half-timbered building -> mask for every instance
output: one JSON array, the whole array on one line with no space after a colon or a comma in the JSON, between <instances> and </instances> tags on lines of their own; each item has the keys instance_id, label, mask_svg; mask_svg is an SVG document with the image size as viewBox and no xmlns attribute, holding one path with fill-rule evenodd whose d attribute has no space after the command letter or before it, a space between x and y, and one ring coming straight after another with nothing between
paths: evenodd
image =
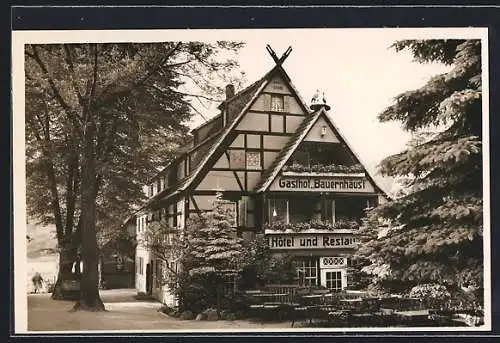
<instances>
[{"instance_id":1,"label":"half-timbered building","mask_svg":"<svg viewBox=\"0 0 500 343\"><path fill-rule=\"evenodd\" d=\"M235 214L233 224L244 239L253 239L256 234L266 234L271 249L279 253L293 254L297 261L299 281L306 285L321 285L334 290L344 289L348 284L347 265L349 256L356 244L355 231L337 223L361 220L365 209L385 200L385 195L368 173L330 116L330 106L316 96L310 104L306 104L282 66L285 55L279 60L274 54L276 65L260 79L236 94L232 85L226 86L226 100L219 105L220 114L192 131L192 140L172 163L155 177L147 188L150 199L147 206L137 216L137 234L144 232L151 221L164 220L179 231L184 229L187 218L203 211L209 211L218 192L231 202ZM152 294L167 303L172 301L155 280L155 274L159 272L161 265L152 254L139 244L136 253L136 291Z\"/></svg>"}]
</instances>

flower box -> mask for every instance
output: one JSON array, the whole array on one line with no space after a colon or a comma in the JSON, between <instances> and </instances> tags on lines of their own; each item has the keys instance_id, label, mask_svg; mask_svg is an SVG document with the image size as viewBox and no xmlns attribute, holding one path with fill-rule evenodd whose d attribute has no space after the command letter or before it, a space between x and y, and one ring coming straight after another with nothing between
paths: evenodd
<instances>
[{"instance_id":1,"label":"flower box","mask_svg":"<svg viewBox=\"0 0 500 343\"><path fill-rule=\"evenodd\" d=\"M294 171L283 171L282 174L284 176L301 176L322 177L365 177L366 175L364 172L360 173L350 173L328 172L316 172L306 171L302 172Z\"/></svg>"},{"instance_id":2,"label":"flower box","mask_svg":"<svg viewBox=\"0 0 500 343\"><path fill-rule=\"evenodd\" d=\"M361 173L364 175L365 170L361 164L357 164L349 166L336 164L325 165L317 164L309 166L306 166L296 163L291 165L285 165L283 172L291 172L303 174L304 173L313 173L324 174L328 175L333 174L351 175L352 174Z\"/></svg>"}]
</instances>

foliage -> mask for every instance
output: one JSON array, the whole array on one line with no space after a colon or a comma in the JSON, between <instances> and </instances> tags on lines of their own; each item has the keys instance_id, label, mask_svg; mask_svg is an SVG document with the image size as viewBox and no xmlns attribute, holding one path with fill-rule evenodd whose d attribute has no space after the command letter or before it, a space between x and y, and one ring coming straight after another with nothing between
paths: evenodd
<instances>
[{"instance_id":1,"label":"foliage","mask_svg":"<svg viewBox=\"0 0 500 343\"><path fill-rule=\"evenodd\" d=\"M373 264L366 269L377 275L382 267L387 271L384 279L405 283L409 286L424 283L437 283L449 285L464 285L473 284L482 289L482 257L483 235L482 202L482 158L481 139L482 135L481 86L481 46L479 40L434 40L414 41L410 40L394 43L396 50L409 49L418 62L441 62L450 66L449 72L431 78L423 87L396 96L394 104L378 115L381 122L398 120L406 130L416 134L417 138L405 151L386 158L378 165L383 175L405 178L406 189L394 200L380 206L374 211L379 217L392 220L393 226L386 235L363 244L358 252Z\"/></svg>"},{"instance_id":2,"label":"foliage","mask_svg":"<svg viewBox=\"0 0 500 343\"><path fill-rule=\"evenodd\" d=\"M288 224L280 222L272 223L271 224L267 223L264 226L264 230L285 231L297 232L301 232L311 230L323 230L327 231L346 230L356 230L359 228L359 224L355 221L339 220L334 223L329 223L317 221L308 222L300 223L288 223Z\"/></svg>"},{"instance_id":3,"label":"foliage","mask_svg":"<svg viewBox=\"0 0 500 343\"><path fill-rule=\"evenodd\" d=\"M237 271L241 262L242 250L242 239L237 236L236 228L233 227L231 223L234 219L234 211L233 207L234 203L219 198L215 201L214 206L212 211L195 216L189 219L186 225L189 244L190 263L189 270L191 274L201 274L214 272L219 273L227 271Z\"/></svg>"},{"instance_id":4,"label":"foliage","mask_svg":"<svg viewBox=\"0 0 500 343\"><path fill-rule=\"evenodd\" d=\"M445 299L450 297L450 293L445 286L437 284L422 284L415 286L410 290L409 295L410 297L421 298L430 298Z\"/></svg>"},{"instance_id":5,"label":"foliage","mask_svg":"<svg viewBox=\"0 0 500 343\"><path fill-rule=\"evenodd\" d=\"M293 256L288 254L278 254L269 248L268 238L261 234L255 239L245 243L243 251L245 263L241 273L242 274L240 285L243 289L251 289L270 284L290 284L295 282L297 278L297 273L295 261Z\"/></svg>"},{"instance_id":6,"label":"foliage","mask_svg":"<svg viewBox=\"0 0 500 343\"><path fill-rule=\"evenodd\" d=\"M298 172L321 173L360 173L364 172L364 167L360 164L348 165L334 164L326 165L316 164L308 166L303 165L296 163L289 165L285 165L283 169L284 172Z\"/></svg>"},{"instance_id":7,"label":"foliage","mask_svg":"<svg viewBox=\"0 0 500 343\"><path fill-rule=\"evenodd\" d=\"M149 226L140 241L145 248L152 251L157 258L166 262L163 283L178 297L181 309L187 309L197 312L209 307L225 308L231 305L233 293L229 290L223 291L226 285L234 281L242 267L243 262L243 246L242 239L237 236L235 228L231 226L234 213L230 203L220 197L213 204L213 210L189 218L183 232L167 226L165 222L159 222ZM173 269L169 266L172 261L176 262L180 268Z\"/></svg>"},{"instance_id":8,"label":"foliage","mask_svg":"<svg viewBox=\"0 0 500 343\"><path fill-rule=\"evenodd\" d=\"M371 261L363 255L355 252L349 260L349 266L348 270L349 276L348 288L358 290L366 289L371 285L377 283L380 277L384 275L383 267L377 266L377 272L368 272L367 268L370 268L372 265ZM366 243L377 239L380 234L380 230L382 225L379 218L373 210L373 208L367 208L365 211L365 215L362 219L362 223L356 233L356 237L359 247L361 247Z\"/></svg>"}]
</instances>

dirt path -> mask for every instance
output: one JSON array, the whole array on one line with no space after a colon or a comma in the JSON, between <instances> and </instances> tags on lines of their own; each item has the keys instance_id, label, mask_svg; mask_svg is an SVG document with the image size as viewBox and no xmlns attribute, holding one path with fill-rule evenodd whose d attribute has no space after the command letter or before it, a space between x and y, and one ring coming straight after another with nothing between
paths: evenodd
<instances>
[{"instance_id":1,"label":"dirt path","mask_svg":"<svg viewBox=\"0 0 500 343\"><path fill-rule=\"evenodd\" d=\"M139 301L134 298L135 290L106 290L101 292L101 296L108 312L93 313L80 311L76 312L69 312L75 302L68 301L59 301L51 300L49 294L28 295L28 331L53 331L124 330L136 332L140 330L170 331L175 330L189 331L232 330L239 331L243 330L280 329L290 329L290 322L272 323L260 323L245 321L218 321L214 322L202 321L187 321L169 317L156 311L160 306L159 302L145 301Z\"/></svg>"}]
</instances>

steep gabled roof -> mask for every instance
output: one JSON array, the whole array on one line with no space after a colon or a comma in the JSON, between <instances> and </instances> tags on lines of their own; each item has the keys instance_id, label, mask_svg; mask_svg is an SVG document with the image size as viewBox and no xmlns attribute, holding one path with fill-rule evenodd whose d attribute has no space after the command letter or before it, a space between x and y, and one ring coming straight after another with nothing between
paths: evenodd
<instances>
[{"instance_id":1,"label":"steep gabled roof","mask_svg":"<svg viewBox=\"0 0 500 343\"><path fill-rule=\"evenodd\" d=\"M307 134L319 117L320 113L323 110L321 109L305 117L301 124L299 126L296 131L290 138L288 142L280 152L275 160L262 176L260 183L256 187L256 191L259 192L264 191L270 184L274 179L277 174L282 168L286 162L290 157Z\"/></svg>"},{"instance_id":2,"label":"steep gabled roof","mask_svg":"<svg viewBox=\"0 0 500 343\"><path fill-rule=\"evenodd\" d=\"M218 136L210 149L198 166L183 180L173 188L167 189L159 193L149 200L148 204L157 201L166 199L176 195L187 189L193 182L204 168L209 160L229 134L238 124L244 115L254 102L263 89L267 86L270 80L277 74L283 76L288 86L292 89L292 93L299 99L300 104L306 113L309 112L308 107L292 83L290 78L281 65L277 65L267 73L260 79L255 82L226 101L225 103L228 104L234 101L236 105L231 108L232 113L227 116L235 115L233 120L229 123L219 132L213 136Z\"/></svg>"},{"instance_id":3,"label":"steep gabled roof","mask_svg":"<svg viewBox=\"0 0 500 343\"><path fill-rule=\"evenodd\" d=\"M258 192L262 192L267 190L299 145L302 142L319 118L322 117L330 124L332 129L339 139L354 156L359 163L361 163L359 157L349 145L336 126L326 111L324 107L323 107L306 117L296 131L290 138L290 139L271 166L264 174L262 178L261 183L257 185L256 190ZM384 191L380 188L364 167L367 178L382 195L386 195Z\"/></svg>"}]
</instances>

